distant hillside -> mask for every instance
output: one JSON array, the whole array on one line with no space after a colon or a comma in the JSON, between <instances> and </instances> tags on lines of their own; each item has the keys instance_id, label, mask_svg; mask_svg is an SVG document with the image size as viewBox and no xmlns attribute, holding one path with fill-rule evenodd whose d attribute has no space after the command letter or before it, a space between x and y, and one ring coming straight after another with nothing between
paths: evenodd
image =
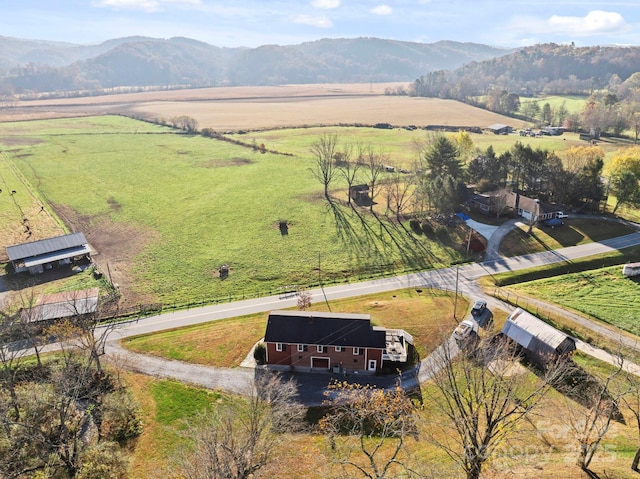
<instances>
[{"instance_id":1,"label":"distant hillside","mask_svg":"<svg viewBox=\"0 0 640 479\"><path fill-rule=\"evenodd\" d=\"M415 81L411 93L420 96L451 98L465 100L471 97L487 94L490 89L498 87L519 94L529 95L542 93L553 94L587 94L596 89L607 87L611 82L616 83L624 81L640 70L640 47L593 46L589 47L575 47L571 45L542 44L519 49L510 54L478 62L471 62L453 71L427 72Z\"/></svg>"},{"instance_id":2,"label":"distant hillside","mask_svg":"<svg viewBox=\"0 0 640 479\"><path fill-rule=\"evenodd\" d=\"M369 38L343 39L327 39L290 46L267 45L256 48L222 48L186 38L157 39L142 37L134 37L111 40L95 46L82 46L63 43L43 42L0 37L0 93L9 93L94 90L124 86L170 86L267 85L308 83L411 81L423 73L437 70L458 68L471 61L480 61L506 54L508 50L477 44L446 41L428 44Z\"/></svg>"}]
</instances>

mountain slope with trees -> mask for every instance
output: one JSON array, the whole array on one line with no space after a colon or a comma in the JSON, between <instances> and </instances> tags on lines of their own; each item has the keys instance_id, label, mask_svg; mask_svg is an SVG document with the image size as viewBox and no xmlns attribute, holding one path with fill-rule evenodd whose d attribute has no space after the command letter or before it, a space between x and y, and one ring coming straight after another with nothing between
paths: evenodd
<instances>
[{"instance_id":1,"label":"mountain slope with trees","mask_svg":"<svg viewBox=\"0 0 640 479\"><path fill-rule=\"evenodd\" d=\"M471 62L456 70L429 72L414 81L410 94L421 96L449 98L467 101L474 97L488 94L491 89L501 88L520 95L531 96L537 94L589 94L594 90L605 88L612 82L618 83L627 79L640 70L640 47L593 46L587 47L577 47L573 45L541 44L520 49L510 54L478 62Z\"/></svg>"},{"instance_id":2,"label":"mountain slope with trees","mask_svg":"<svg viewBox=\"0 0 640 479\"><path fill-rule=\"evenodd\" d=\"M256 48L221 48L187 38L158 39L142 37L134 37L112 40L93 47L50 42L40 42L0 37L0 94L19 94L29 91L40 92L94 90L124 86L142 87L151 86L185 86L194 87L227 85L231 86L312 83L410 81L426 71L457 68L471 61L479 61L505 54L508 50L477 44L446 41L428 44L371 38L339 39L326 39L289 46L267 45Z\"/></svg>"}]
</instances>

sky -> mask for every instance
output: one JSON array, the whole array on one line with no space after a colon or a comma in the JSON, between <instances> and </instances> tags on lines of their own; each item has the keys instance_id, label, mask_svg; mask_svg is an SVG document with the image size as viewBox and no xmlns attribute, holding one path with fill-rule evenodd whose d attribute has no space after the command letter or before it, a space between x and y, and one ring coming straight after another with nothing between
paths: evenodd
<instances>
[{"instance_id":1,"label":"sky","mask_svg":"<svg viewBox=\"0 0 640 479\"><path fill-rule=\"evenodd\" d=\"M426 43L447 40L478 43L503 47L515 47L549 42L560 43L574 42L576 46L601 45L640 45L640 9L638 0L605 1L573 0L304 0L86 0L0 0L0 35L26 39L60 41L81 44L96 44L110 39L137 35L158 38L187 37L221 47L255 47L268 44L289 45L326 38L372 37Z\"/></svg>"}]
</instances>

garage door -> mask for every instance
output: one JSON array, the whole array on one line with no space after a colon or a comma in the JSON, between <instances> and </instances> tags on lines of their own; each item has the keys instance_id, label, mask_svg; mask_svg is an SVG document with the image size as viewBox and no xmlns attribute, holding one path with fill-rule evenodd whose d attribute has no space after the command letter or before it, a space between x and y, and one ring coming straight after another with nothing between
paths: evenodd
<instances>
[{"instance_id":1,"label":"garage door","mask_svg":"<svg viewBox=\"0 0 640 479\"><path fill-rule=\"evenodd\" d=\"M330 365L330 363L329 358L311 358L311 367L315 369L329 369Z\"/></svg>"}]
</instances>

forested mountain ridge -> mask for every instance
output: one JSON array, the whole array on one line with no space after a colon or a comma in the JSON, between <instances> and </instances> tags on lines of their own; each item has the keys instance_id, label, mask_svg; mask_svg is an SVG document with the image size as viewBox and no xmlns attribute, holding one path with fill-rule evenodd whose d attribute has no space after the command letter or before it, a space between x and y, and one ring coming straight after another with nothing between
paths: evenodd
<instances>
[{"instance_id":1,"label":"forested mountain ridge","mask_svg":"<svg viewBox=\"0 0 640 479\"><path fill-rule=\"evenodd\" d=\"M270 85L293 83L313 83L411 81L424 72L457 68L471 61L479 61L508 53L509 50L477 44L445 41L428 44L371 38L337 39L326 39L289 46L267 45L256 48L221 48L187 38L158 39L142 37L134 37L112 40L96 46L83 46L49 42L36 42L0 37L0 93L9 94L28 91L39 92L90 90L123 86L167 86Z\"/></svg>"},{"instance_id":2,"label":"forested mountain ridge","mask_svg":"<svg viewBox=\"0 0 640 479\"><path fill-rule=\"evenodd\" d=\"M640 47L599 46L577 47L573 45L540 44L520 49L506 55L478 62L472 62L452 71L429 72L417 79L412 86L410 93L419 96L431 96L467 100L472 97L487 94L491 88L501 88L520 95L551 94L590 94L593 90L605 88L611 83L621 83L640 70Z\"/></svg>"}]
</instances>

